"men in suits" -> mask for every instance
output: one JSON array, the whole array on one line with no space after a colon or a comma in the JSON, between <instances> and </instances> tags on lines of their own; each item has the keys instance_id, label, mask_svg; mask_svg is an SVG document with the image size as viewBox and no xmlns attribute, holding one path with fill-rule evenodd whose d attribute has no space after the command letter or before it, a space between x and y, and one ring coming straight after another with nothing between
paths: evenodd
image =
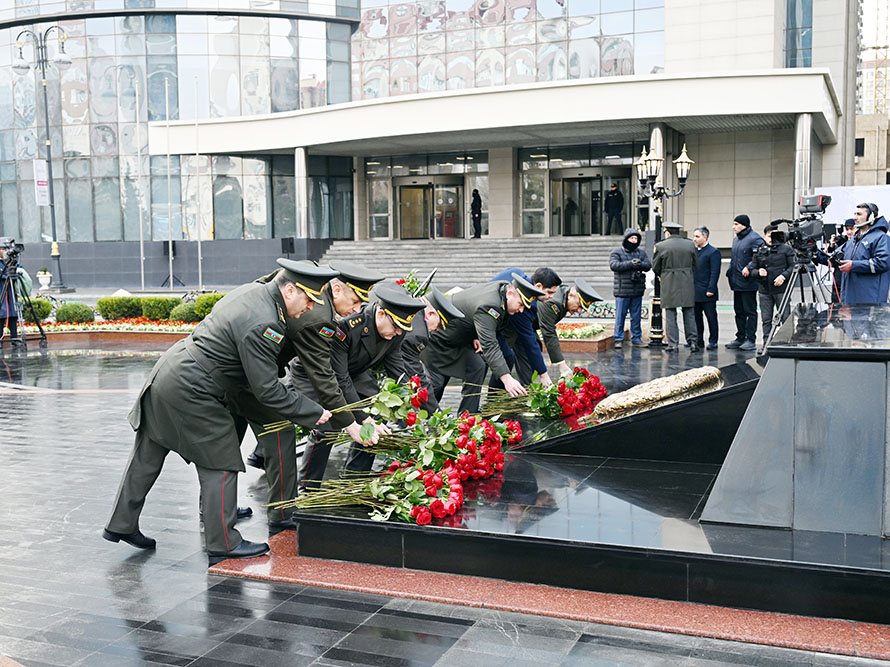
<instances>
[{"instance_id":1,"label":"men in suits","mask_svg":"<svg viewBox=\"0 0 890 667\"><path fill-rule=\"evenodd\" d=\"M550 362L557 365L560 376L571 373L562 353L556 326L568 313L576 313L589 308L596 302L602 301L602 297L584 279L577 279L574 284L563 284L559 286L548 301L539 308L538 319L543 340L548 352Z\"/></svg>"},{"instance_id":2,"label":"men in suits","mask_svg":"<svg viewBox=\"0 0 890 667\"><path fill-rule=\"evenodd\" d=\"M235 528L237 500L237 473L244 470L235 414L263 423L269 414L308 426L325 423L331 415L316 402L282 385L277 378L277 363L281 348L288 343L286 336L289 321L312 309L322 287L337 272L305 263L279 259L282 269L271 282L245 284L226 295L188 337L176 343L161 356L147 380L128 418L137 435L103 538L113 542L124 541L138 548L155 549L155 540L145 536L139 528L139 519L145 499L160 473L167 454L172 450L196 467L200 483L205 546L212 564L226 558L256 557L268 551L268 544L245 541Z\"/></svg>"},{"instance_id":3,"label":"men in suits","mask_svg":"<svg viewBox=\"0 0 890 667\"><path fill-rule=\"evenodd\" d=\"M488 368L496 378L500 379L506 391L514 396L527 393L522 384L512 376L498 341L498 334L503 332L507 326L508 316L526 309L536 297L542 296L544 292L520 277L515 276L512 282L492 282L459 292L452 297L452 304L466 315L451 324L447 329L433 333L421 357L430 372L436 398L439 402L451 376L463 379L462 399L457 412L478 413L483 382Z\"/></svg>"},{"instance_id":4,"label":"men in suits","mask_svg":"<svg viewBox=\"0 0 890 667\"><path fill-rule=\"evenodd\" d=\"M374 291L368 305L360 312L343 319L338 325L331 342L330 359L340 388L348 405L378 393L379 389L370 371L379 362L391 378L407 380L407 373L401 353L401 334L412 329L415 316L424 306L423 302L411 296L403 287L394 285L379 285ZM301 461L300 480L305 489L316 488L323 478L332 446L326 442L319 431L312 431ZM361 451L359 446L350 451L346 464L346 470L357 471L369 470L374 457ZM351 410L351 420L358 424L373 420L371 416L361 410ZM388 433L388 428L382 426L383 432Z\"/></svg>"},{"instance_id":5,"label":"men in suits","mask_svg":"<svg viewBox=\"0 0 890 667\"><path fill-rule=\"evenodd\" d=\"M709 243L709 231L707 227L701 226L695 229L693 235L693 242L697 251L697 263L694 275L695 298L694 309L697 337L697 343L700 348L705 348L704 333L704 319L707 319L709 338L706 346L708 350L716 349L719 335L718 321L716 308L718 297L717 283L720 275L721 255L719 251Z\"/></svg>"},{"instance_id":6,"label":"men in suits","mask_svg":"<svg viewBox=\"0 0 890 667\"><path fill-rule=\"evenodd\" d=\"M666 317L666 328L669 341L666 350L675 353L679 348L679 331L676 308L681 308L683 317L685 338L692 352L698 352L699 348L694 322L694 273L697 263L697 252L693 242L680 236L680 225L674 222L667 222L663 224L665 239L655 245L653 269L661 281L661 301Z\"/></svg>"}]
</instances>

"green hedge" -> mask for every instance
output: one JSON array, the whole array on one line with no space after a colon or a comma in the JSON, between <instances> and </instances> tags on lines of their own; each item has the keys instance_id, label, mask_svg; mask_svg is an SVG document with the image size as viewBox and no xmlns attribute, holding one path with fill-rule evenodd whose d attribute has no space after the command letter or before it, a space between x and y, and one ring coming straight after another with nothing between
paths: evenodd
<instances>
[{"instance_id":1,"label":"green hedge","mask_svg":"<svg viewBox=\"0 0 890 667\"><path fill-rule=\"evenodd\" d=\"M226 295L224 294L213 293L209 294L202 294L197 297L195 303L195 311L198 317L202 320L209 314L216 303L218 301Z\"/></svg>"},{"instance_id":2,"label":"green hedge","mask_svg":"<svg viewBox=\"0 0 890 667\"><path fill-rule=\"evenodd\" d=\"M142 316L151 320L167 320L172 310L178 305L182 304L182 299L175 297L142 297Z\"/></svg>"},{"instance_id":3,"label":"green hedge","mask_svg":"<svg viewBox=\"0 0 890 667\"><path fill-rule=\"evenodd\" d=\"M195 305L194 303L181 303L173 308L170 312L169 316L169 320L179 322L199 322L201 318L197 316Z\"/></svg>"},{"instance_id":4,"label":"green hedge","mask_svg":"<svg viewBox=\"0 0 890 667\"><path fill-rule=\"evenodd\" d=\"M90 307L84 304L75 302L71 303L66 303L58 307L56 311L56 322L61 323L78 323L93 322L95 319L95 313Z\"/></svg>"},{"instance_id":5,"label":"green hedge","mask_svg":"<svg viewBox=\"0 0 890 667\"><path fill-rule=\"evenodd\" d=\"M42 322L49 316L52 310L52 306L51 302L45 299L37 298L32 298L31 302L38 321ZM25 321L32 324L36 324L30 308L23 304L23 313Z\"/></svg>"},{"instance_id":6,"label":"green hedge","mask_svg":"<svg viewBox=\"0 0 890 667\"><path fill-rule=\"evenodd\" d=\"M97 302L97 310L104 320L116 320L128 318L135 318L143 315L143 309L142 298L129 296L122 296L118 297L102 297Z\"/></svg>"}]
</instances>

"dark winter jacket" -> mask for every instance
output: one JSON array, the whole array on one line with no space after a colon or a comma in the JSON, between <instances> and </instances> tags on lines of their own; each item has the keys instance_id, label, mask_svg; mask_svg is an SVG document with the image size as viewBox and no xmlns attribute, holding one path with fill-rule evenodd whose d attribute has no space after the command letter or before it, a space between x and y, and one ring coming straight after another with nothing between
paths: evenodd
<instances>
[{"instance_id":1,"label":"dark winter jacket","mask_svg":"<svg viewBox=\"0 0 890 667\"><path fill-rule=\"evenodd\" d=\"M9 278L16 269L15 267L8 267L0 264L0 320L5 320L8 318L14 318L18 317L17 311L18 303L16 288L18 287L17 281ZM4 322L0 321L0 335L3 332Z\"/></svg>"},{"instance_id":2,"label":"dark winter jacket","mask_svg":"<svg viewBox=\"0 0 890 667\"><path fill-rule=\"evenodd\" d=\"M851 271L843 275L841 290L841 302L849 304L878 304L887 302L890 288L890 238L887 234L888 230L888 223L882 215L866 233L848 240L844 247L844 258L853 262Z\"/></svg>"},{"instance_id":3,"label":"dark winter jacket","mask_svg":"<svg viewBox=\"0 0 890 667\"><path fill-rule=\"evenodd\" d=\"M607 192L605 199L604 209L607 214L612 213L617 214L622 212L624 205L624 196L617 188L616 190Z\"/></svg>"},{"instance_id":4,"label":"dark winter jacket","mask_svg":"<svg viewBox=\"0 0 890 667\"><path fill-rule=\"evenodd\" d=\"M695 295L695 302L718 301L718 290L717 285L720 273L721 261L720 251L709 243L701 249L697 249L698 258L694 275ZM706 296L709 291L713 296Z\"/></svg>"},{"instance_id":5,"label":"dark winter jacket","mask_svg":"<svg viewBox=\"0 0 890 667\"><path fill-rule=\"evenodd\" d=\"M786 243L782 243L775 246L765 244L759 247L754 251L752 259L748 266L751 275L759 281L758 291L765 294L775 294L784 292L792 275L792 271L795 260L795 254L792 248ZM785 281L781 286L775 286L774 281L780 275L784 275ZM764 267L767 271L767 277L761 277L758 271Z\"/></svg>"},{"instance_id":6,"label":"dark winter jacket","mask_svg":"<svg viewBox=\"0 0 890 667\"><path fill-rule=\"evenodd\" d=\"M628 229L624 233L622 244L610 253L609 265L614 274L613 295L617 297L639 297L643 295L645 290L645 272L651 269L651 262L646 253L640 246L633 250L628 250L625 244L630 235L635 235L641 238L641 234L638 230ZM634 259L639 260L638 264L634 264Z\"/></svg>"},{"instance_id":7,"label":"dark winter jacket","mask_svg":"<svg viewBox=\"0 0 890 667\"><path fill-rule=\"evenodd\" d=\"M734 291L757 291L759 284L756 276L750 274L747 278L743 276L742 271L751 261L754 249L764 244L763 238L749 227L733 238L730 264L726 274L729 281L730 288Z\"/></svg>"}]
</instances>

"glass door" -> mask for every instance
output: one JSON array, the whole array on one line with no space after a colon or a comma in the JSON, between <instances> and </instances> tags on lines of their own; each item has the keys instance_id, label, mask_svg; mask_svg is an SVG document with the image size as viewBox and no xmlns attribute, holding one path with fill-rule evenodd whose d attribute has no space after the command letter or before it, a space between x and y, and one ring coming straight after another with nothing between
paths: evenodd
<instances>
[{"instance_id":1,"label":"glass door","mask_svg":"<svg viewBox=\"0 0 890 667\"><path fill-rule=\"evenodd\" d=\"M436 184L434 188L435 208L435 238L465 238L465 229L463 215L463 185L448 185Z\"/></svg>"},{"instance_id":2,"label":"glass door","mask_svg":"<svg viewBox=\"0 0 890 667\"><path fill-rule=\"evenodd\" d=\"M563 235L570 236L590 235L591 227L593 211L592 184L593 179L580 178L578 179L564 179L563 184Z\"/></svg>"},{"instance_id":3,"label":"glass door","mask_svg":"<svg viewBox=\"0 0 890 667\"><path fill-rule=\"evenodd\" d=\"M432 212L433 190L432 186L424 185L420 186L399 186L399 207L400 239L425 239L431 237L431 231L438 223Z\"/></svg>"}]
</instances>

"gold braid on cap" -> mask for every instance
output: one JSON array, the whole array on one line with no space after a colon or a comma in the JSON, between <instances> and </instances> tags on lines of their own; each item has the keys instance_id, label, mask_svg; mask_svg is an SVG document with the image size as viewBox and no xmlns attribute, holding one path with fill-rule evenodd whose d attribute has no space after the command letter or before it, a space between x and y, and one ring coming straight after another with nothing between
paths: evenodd
<instances>
[{"instance_id":1,"label":"gold braid on cap","mask_svg":"<svg viewBox=\"0 0 890 667\"><path fill-rule=\"evenodd\" d=\"M368 302L369 298L368 293L370 288L366 289L363 289L354 284L349 282L345 282L345 284L354 290L359 298L363 301Z\"/></svg>"},{"instance_id":2,"label":"gold braid on cap","mask_svg":"<svg viewBox=\"0 0 890 667\"><path fill-rule=\"evenodd\" d=\"M444 330L447 326L448 321L443 312L442 311L437 309L436 313L437 312L440 318L443 329Z\"/></svg>"},{"instance_id":3,"label":"gold braid on cap","mask_svg":"<svg viewBox=\"0 0 890 667\"><path fill-rule=\"evenodd\" d=\"M297 281L292 281L294 285L298 287L304 291L311 300L318 304L323 305L325 299L321 298L322 290L315 290L308 287L304 285Z\"/></svg>"},{"instance_id":4,"label":"gold braid on cap","mask_svg":"<svg viewBox=\"0 0 890 667\"><path fill-rule=\"evenodd\" d=\"M381 310L394 320L397 326L404 330L408 331L412 330L412 321L416 314L416 313L410 315L406 318L403 318L396 315L390 310L382 307Z\"/></svg>"},{"instance_id":5,"label":"gold braid on cap","mask_svg":"<svg viewBox=\"0 0 890 667\"><path fill-rule=\"evenodd\" d=\"M514 286L520 295L520 296L525 307L530 307L535 297L528 297L524 294L523 290L519 287Z\"/></svg>"}]
</instances>

